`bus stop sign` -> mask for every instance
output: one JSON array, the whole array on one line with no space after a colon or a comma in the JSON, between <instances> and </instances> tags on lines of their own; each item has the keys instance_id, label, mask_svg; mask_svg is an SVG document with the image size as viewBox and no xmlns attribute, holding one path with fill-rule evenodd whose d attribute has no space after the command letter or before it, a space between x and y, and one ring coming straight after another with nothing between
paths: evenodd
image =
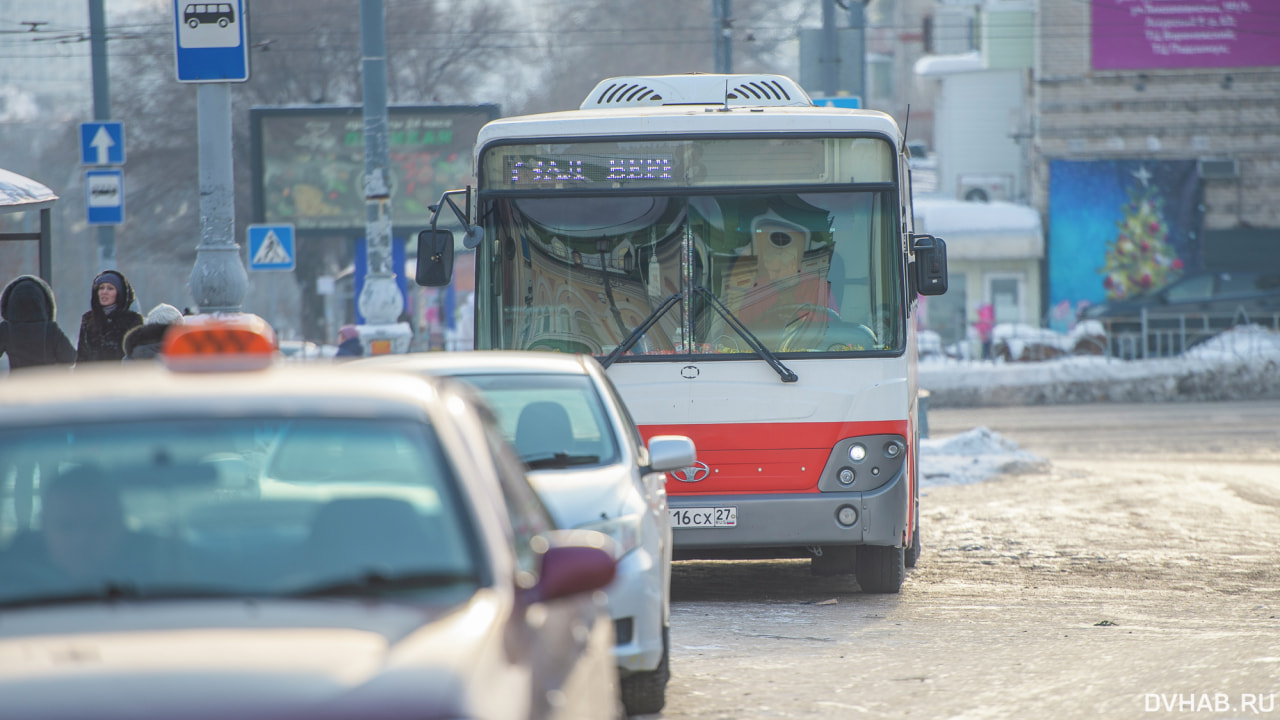
<instances>
[{"instance_id":1,"label":"bus stop sign","mask_svg":"<svg viewBox=\"0 0 1280 720\"><path fill-rule=\"evenodd\" d=\"M244 0L228 0L224 2L190 2L186 0L173 0L177 70L177 79L181 82L244 82L249 78L246 20L244 13Z\"/></svg>"}]
</instances>

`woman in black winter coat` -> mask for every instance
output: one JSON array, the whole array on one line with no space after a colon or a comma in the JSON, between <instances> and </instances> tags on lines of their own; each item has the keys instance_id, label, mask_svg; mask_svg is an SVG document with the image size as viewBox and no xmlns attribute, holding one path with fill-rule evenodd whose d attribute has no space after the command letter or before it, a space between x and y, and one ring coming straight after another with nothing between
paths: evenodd
<instances>
[{"instance_id":1,"label":"woman in black winter coat","mask_svg":"<svg viewBox=\"0 0 1280 720\"><path fill-rule=\"evenodd\" d=\"M124 358L123 338L128 331L144 323L141 314L129 309L134 301L134 290L121 273L114 270L108 270L99 274L93 281L91 297L91 309L82 315L77 351L77 363L93 361L120 361Z\"/></svg>"},{"instance_id":2,"label":"woman in black winter coat","mask_svg":"<svg viewBox=\"0 0 1280 720\"><path fill-rule=\"evenodd\" d=\"M56 323L56 306L53 291L41 278L24 274L7 285L0 298L0 355L8 354L10 370L33 366L74 363L77 354L67 337Z\"/></svg>"}]
</instances>

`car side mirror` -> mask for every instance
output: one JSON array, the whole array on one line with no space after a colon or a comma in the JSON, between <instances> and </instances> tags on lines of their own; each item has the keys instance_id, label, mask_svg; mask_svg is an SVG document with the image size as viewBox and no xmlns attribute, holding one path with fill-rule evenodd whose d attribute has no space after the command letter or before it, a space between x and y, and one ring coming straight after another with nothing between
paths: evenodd
<instances>
[{"instance_id":1,"label":"car side mirror","mask_svg":"<svg viewBox=\"0 0 1280 720\"><path fill-rule=\"evenodd\" d=\"M946 244L943 240L931 235L913 235L912 239L915 256L914 275L916 290L919 295L931 296L945 294L948 288L948 278Z\"/></svg>"},{"instance_id":2,"label":"car side mirror","mask_svg":"<svg viewBox=\"0 0 1280 720\"><path fill-rule=\"evenodd\" d=\"M537 582L523 591L521 597L525 604L544 602L605 588L615 578L616 568L613 540L607 535L595 531L575 529L550 531L535 539L535 547L545 541L540 552L541 560Z\"/></svg>"},{"instance_id":3,"label":"car side mirror","mask_svg":"<svg viewBox=\"0 0 1280 720\"><path fill-rule=\"evenodd\" d=\"M692 440L686 436L674 435L660 435L649 439L648 450L650 462L648 470L654 472L666 472L691 466L696 460L696 449Z\"/></svg>"},{"instance_id":4,"label":"car side mirror","mask_svg":"<svg viewBox=\"0 0 1280 720\"><path fill-rule=\"evenodd\" d=\"M430 287L440 287L450 285L454 256L454 236L450 230L428 229L418 233L416 281L419 285Z\"/></svg>"}]
</instances>

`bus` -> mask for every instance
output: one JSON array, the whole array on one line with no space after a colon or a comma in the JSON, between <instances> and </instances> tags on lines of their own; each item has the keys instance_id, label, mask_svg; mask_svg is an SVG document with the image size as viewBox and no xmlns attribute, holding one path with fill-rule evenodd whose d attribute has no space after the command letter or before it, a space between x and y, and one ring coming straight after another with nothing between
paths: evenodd
<instances>
[{"instance_id":1,"label":"bus","mask_svg":"<svg viewBox=\"0 0 1280 720\"><path fill-rule=\"evenodd\" d=\"M881 112L816 106L798 84L783 75L691 74L607 79L599 83L577 110L496 119L480 129L475 152L476 186L444 193L428 228L418 235L417 281L441 286L449 282L457 238L438 221L448 210L465 230L460 246L475 251L474 348L588 353L600 359L645 437L675 433L695 439L697 464L668 476L667 491L676 558L809 558L814 575L853 576L862 592L896 593L920 553L916 325L920 296L946 292L946 248L942 239L914 232L906 144L896 120Z\"/></svg>"}]
</instances>

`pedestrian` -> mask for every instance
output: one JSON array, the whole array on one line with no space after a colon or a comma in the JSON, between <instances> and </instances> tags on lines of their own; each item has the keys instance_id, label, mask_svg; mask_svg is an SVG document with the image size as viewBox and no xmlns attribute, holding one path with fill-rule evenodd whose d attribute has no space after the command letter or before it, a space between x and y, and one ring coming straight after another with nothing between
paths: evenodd
<instances>
[{"instance_id":1,"label":"pedestrian","mask_svg":"<svg viewBox=\"0 0 1280 720\"><path fill-rule=\"evenodd\" d=\"M974 324L981 343L981 359L992 359L993 332L995 325L995 309L991 303L983 303L977 307L977 315L978 319Z\"/></svg>"},{"instance_id":2,"label":"pedestrian","mask_svg":"<svg viewBox=\"0 0 1280 720\"><path fill-rule=\"evenodd\" d=\"M126 333L123 339L123 347L126 361L138 359L154 359L160 356L165 335L171 326L184 324L183 312L174 306L166 303L160 303L147 314L144 324L133 328Z\"/></svg>"},{"instance_id":3,"label":"pedestrian","mask_svg":"<svg viewBox=\"0 0 1280 720\"><path fill-rule=\"evenodd\" d=\"M130 308L134 301L133 288L119 271L108 270L99 274L93 281L91 296L91 309L82 315L77 351L77 363L96 361L120 361L124 358L123 338L128 331L145 323L142 316Z\"/></svg>"},{"instance_id":4,"label":"pedestrian","mask_svg":"<svg viewBox=\"0 0 1280 720\"><path fill-rule=\"evenodd\" d=\"M363 356L363 348L357 327L351 324L341 326L338 336L339 345L334 357L359 357Z\"/></svg>"},{"instance_id":5,"label":"pedestrian","mask_svg":"<svg viewBox=\"0 0 1280 720\"><path fill-rule=\"evenodd\" d=\"M23 274L8 284L0 298L0 356L8 354L10 371L26 367L59 364L73 364L76 358L75 350L67 337L56 323L56 307L54 294L50 286L41 278Z\"/></svg>"}]
</instances>

